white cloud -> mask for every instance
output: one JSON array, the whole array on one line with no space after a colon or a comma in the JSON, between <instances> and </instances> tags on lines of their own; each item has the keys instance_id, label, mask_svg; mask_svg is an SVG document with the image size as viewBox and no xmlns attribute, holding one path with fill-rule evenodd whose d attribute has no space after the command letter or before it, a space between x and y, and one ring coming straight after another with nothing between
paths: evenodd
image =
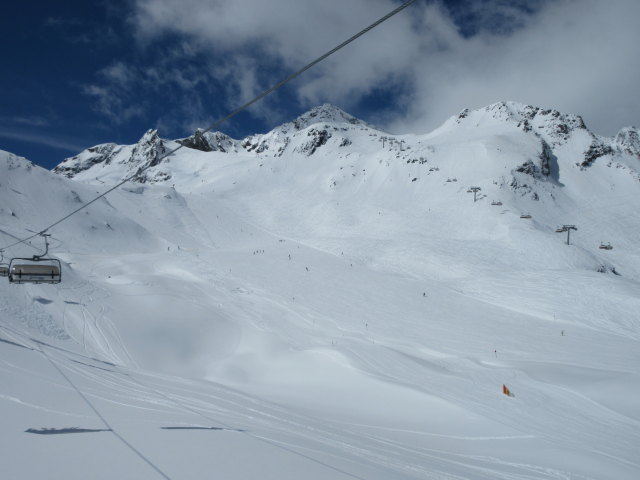
<instances>
[{"instance_id":1,"label":"white cloud","mask_svg":"<svg viewBox=\"0 0 640 480\"><path fill-rule=\"evenodd\" d=\"M232 2L213 2L202 0L138 0L136 14L132 20L141 40L149 42L167 32L182 34L197 48L210 51L214 62L210 74L224 81L230 100L228 106L237 106L335 46L393 9L398 4L388 0L326 0L322 2L291 0L239 0ZM402 56L397 56L396 47L412 40L411 16L398 16L374 31L305 74L304 81L296 81L295 87L301 100L307 104L331 101L342 104L356 92L360 95L369 91L382 81L392 78L404 67ZM267 116L268 109L263 107L252 112ZM280 71L279 76L274 76L274 70Z\"/></svg>"},{"instance_id":2,"label":"white cloud","mask_svg":"<svg viewBox=\"0 0 640 480\"><path fill-rule=\"evenodd\" d=\"M116 62L102 69L99 73L102 77L119 86L124 88L131 84L135 80L136 76L135 70L131 67L120 61L116 61Z\"/></svg>"},{"instance_id":3,"label":"white cloud","mask_svg":"<svg viewBox=\"0 0 640 480\"><path fill-rule=\"evenodd\" d=\"M44 134L40 132L36 133L31 132L0 129L0 137L5 138L22 141L30 143L48 146L76 153L86 149L86 144L81 144L77 142L68 140L60 137Z\"/></svg>"},{"instance_id":4,"label":"white cloud","mask_svg":"<svg viewBox=\"0 0 640 480\"><path fill-rule=\"evenodd\" d=\"M442 53L424 55L421 62L414 66L417 77L423 79L415 84L408 118L397 121L394 127L400 129L410 128L420 131L431 128L464 107L477 108L499 100L514 100L583 115L588 125L598 133L611 135L624 125L638 122L640 102L636 89L640 79L640 65L637 61L637 48L640 38L636 20L640 17L640 3L633 0L619 0L615 2L601 2L597 0L566 0L547 5L517 30L507 35L493 35L485 32L470 38L456 37L449 42Z\"/></svg>"},{"instance_id":5,"label":"white cloud","mask_svg":"<svg viewBox=\"0 0 640 480\"><path fill-rule=\"evenodd\" d=\"M29 117L21 116L16 116L12 117L1 117L0 120L18 124L27 125L33 127L37 127L48 126L52 123L47 119L40 116L33 116Z\"/></svg>"},{"instance_id":6,"label":"white cloud","mask_svg":"<svg viewBox=\"0 0 640 480\"><path fill-rule=\"evenodd\" d=\"M306 107L329 101L348 110L377 88L398 90L396 116L373 119L378 123L398 131L427 132L464 107L476 108L501 100L513 100L580 114L595 131L610 135L624 125L638 123L640 66L636 54L640 36L636 23L640 15L640 1L561 0L536 2L537 11L525 11L531 3L524 0L469 0L454 22L442 2L418 2L313 69L288 87ZM166 74L179 89L195 91L207 81L218 80L225 90L219 101L227 108L235 107L310 61L399 5L392 0L327 0L320 2L297 0L136 0L131 21L140 41L148 46L167 33L179 36L185 56L206 52L210 60L196 69L202 78L181 77L175 72ZM266 101L252 113L268 119L274 104ZM116 79L120 72L115 68L110 74ZM464 33L457 25L466 21Z\"/></svg>"},{"instance_id":7,"label":"white cloud","mask_svg":"<svg viewBox=\"0 0 640 480\"><path fill-rule=\"evenodd\" d=\"M121 124L137 116L142 116L143 110L141 106L136 104L130 104L109 85L105 86L95 85L92 84L83 86L82 93L93 98L92 108L105 116L111 121L117 124Z\"/></svg>"}]
</instances>

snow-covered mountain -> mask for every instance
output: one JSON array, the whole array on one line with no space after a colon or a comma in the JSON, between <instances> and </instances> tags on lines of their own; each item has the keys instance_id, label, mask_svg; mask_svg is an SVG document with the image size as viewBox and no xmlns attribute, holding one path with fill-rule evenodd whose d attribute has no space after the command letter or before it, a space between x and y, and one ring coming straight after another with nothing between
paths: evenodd
<instances>
[{"instance_id":1,"label":"snow-covered mountain","mask_svg":"<svg viewBox=\"0 0 640 480\"><path fill-rule=\"evenodd\" d=\"M503 130L502 134L513 134L516 128L539 140L542 146L545 163L549 163L556 149L562 150L569 146L583 154L574 159L578 166L587 167L597 159L606 155L616 156L626 154L640 158L640 136L637 127L627 127L613 138L600 137L589 131L581 117L513 102L501 102L476 111L464 110L457 116L451 118L426 138L465 134L474 138L488 135L487 129ZM301 153L310 157L323 145L347 147L352 143L351 137L362 136L363 131L373 138L373 142L380 141L379 136L387 136L393 142L397 136L391 136L329 104L325 104L312 110L266 134L253 135L240 140L235 140L220 132L204 132L199 129L190 137L174 141L189 148L206 152L214 151L233 154L244 153L260 156L280 156L290 153ZM127 165L123 175L131 175L134 169L158 164L158 158L165 152L168 141L160 139L156 130L149 130L136 145L128 146L105 144L92 147L66 160L53 170L72 179L82 172L99 173L97 167L113 170L112 165ZM169 181L165 175L159 175L154 181ZM86 173L81 178L88 178Z\"/></svg>"},{"instance_id":2,"label":"snow-covered mountain","mask_svg":"<svg viewBox=\"0 0 640 480\"><path fill-rule=\"evenodd\" d=\"M170 185L182 192L228 192L268 228L291 230L312 242L326 234L350 232L356 224L369 222L370 214L388 209L404 220L414 214L422 215L420 205L438 206L437 212L449 217L445 203L456 204L468 197L467 190L471 185L480 187L481 204L498 201L517 214L532 214L535 225L548 232L565 223L577 223L582 217L581 228L605 237L600 240L626 242L625 235L616 228L602 230L601 220L592 217L594 208L601 210L611 202L610 192L617 189L617 195L633 195L640 176L640 152L637 127L628 127L613 138L597 136L588 129L581 117L511 102L502 102L474 111L466 110L448 120L433 132L423 135L390 135L330 105L318 107L267 133L235 141L218 132L212 134L199 131L190 138L174 141L161 139L156 131L148 131L136 145L93 147L61 163L54 171L83 182L109 185L149 166L135 181L145 183ZM177 146L179 141L186 147L159 162L159 154ZM449 232L435 233L431 236L447 241ZM609 270L615 268L604 261L597 268ZM300 208L289 208L293 198ZM550 257L549 262L564 261ZM464 218L470 211L459 214Z\"/></svg>"},{"instance_id":3,"label":"snow-covered mountain","mask_svg":"<svg viewBox=\"0 0 640 480\"><path fill-rule=\"evenodd\" d=\"M197 131L188 139L166 140L150 129L136 145L98 144L63 162L52 173L10 153L0 152L0 247L29 232L40 230L122 179L138 173L134 180L52 230L52 253L63 261L63 283L58 286L0 284L0 357L3 361L0 398L7 424L0 432L0 447L10 454L2 467L8 476L30 478L52 471L64 478L204 478L214 471L223 478L456 478L485 479L558 478L635 479L638 475L640 367L640 257L638 250L640 195L640 145L638 128L627 127L612 139L593 134L580 117L507 101L454 116L430 134L390 135L328 104L318 107L267 133L236 140L221 133ZM41 241L6 250L5 257L34 255ZM567 234L556 229L575 224L567 246ZM503 383L515 396L502 395ZM184 146L163 160L163 153Z\"/></svg>"},{"instance_id":4,"label":"snow-covered mountain","mask_svg":"<svg viewBox=\"0 0 640 480\"><path fill-rule=\"evenodd\" d=\"M170 148L175 148L179 145L204 152L215 152L261 156L281 156L286 153L295 152L311 155L339 132L349 132L354 126L358 130L368 129L373 130L371 126L334 106L325 104L302 115L292 122L283 125L266 134L253 135L240 140L235 140L220 132L205 132L199 129L190 137L173 141L162 140L159 136L157 130L148 130L136 145L123 146L112 144L105 144L92 147L73 157L66 159L53 170L70 178L88 179L93 173L98 178L108 172L111 176L116 170L122 178L130 177L137 169L159 165L152 176L141 175L135 179L140 182L168 182L171 177L168 157L162 166L158 160ZM343 134L339 139L339 146L344 147L350 145L348 137Z\"/></svg>"}]
</instances>

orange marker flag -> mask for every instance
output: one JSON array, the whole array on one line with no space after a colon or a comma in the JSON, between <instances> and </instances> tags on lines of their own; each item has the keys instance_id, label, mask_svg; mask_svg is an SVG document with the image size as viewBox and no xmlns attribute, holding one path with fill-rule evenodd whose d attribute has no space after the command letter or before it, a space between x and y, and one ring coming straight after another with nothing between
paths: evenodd
<instances>
[{"instance_id":1,"label":"orange marker flag","mask_svg":"<svg viewBox=\"0 0 640 480\"><path fill-rule=\"evenodd\" d=\"M506 386L506 385L503 384L503 394L509 396L514 396Z\"/></svg>"}]
</instances>

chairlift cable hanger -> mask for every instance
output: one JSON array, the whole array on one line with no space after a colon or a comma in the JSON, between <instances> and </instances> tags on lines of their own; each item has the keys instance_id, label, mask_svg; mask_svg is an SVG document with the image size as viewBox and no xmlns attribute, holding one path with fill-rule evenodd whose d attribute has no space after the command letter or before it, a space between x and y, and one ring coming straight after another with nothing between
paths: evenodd
<instances>
[{"instance_id":1,"label":"chairlift cable hanger","mask_svg":"<svg viewBox=\"0 0 640 480\"><path fill-rule=\"evenodd\" d=\"M280 88L289 82L349 44L417 1L415 0L409 0L399 6L378 20L319 57L266 90L261 93L251 100L237 108L227 115L213 123L202 132L204 133L208 132L235 116L262 99ZM34 234L11 244L0 248L0 250L11 248L21 243L25 243L30 240L38 236L44 235L48 231L112 192L124 184L128 182L148 169L153 165L150 164L137 170L135 173L127 177L114 186L79 207L75 210ZM168 157L181 149L185 145L180 145L163 154L158 160L158 162Z\"/></svg>"}]
</instances>

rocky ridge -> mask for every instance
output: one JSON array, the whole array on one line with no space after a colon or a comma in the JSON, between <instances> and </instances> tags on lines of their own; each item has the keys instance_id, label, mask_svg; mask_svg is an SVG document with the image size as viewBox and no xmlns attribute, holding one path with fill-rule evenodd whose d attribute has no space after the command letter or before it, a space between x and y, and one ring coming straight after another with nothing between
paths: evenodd
<instances>
[{"instance_id":1,"label":"rocky ridge","mask_svg":"<svg viewBox=\"0 0 640 480\"><path fill-rule=\"evenodd\" d=\"M392 156L411 164L418 162L423 165L427 160L407 156L409 150L418 151L417 144L405 143L404 137L388 134L332 105L326 104L315 108L265 134L250 135L241 140L236 140L220 132L208 132L198 129L192 136L174 141L161 139L157 130L148 130L137 144L125 146L111 143L94 146L64 161L53 170L71 179L82 172L101 172L124 167L124 173L140 183L166 182L172 178L170 158L160 159L165 152L180 145L197 151L247 155L263 158L276 158L288 154L310 157L329 145L333 151L357 153L362 151L364 137L370 148L378 149L386 143L399 145L399 151L394 150ZM487 135L495 135L495 129L506 132L519 131L538 142L538 154L527 159L513 172L541 179L551 176L557 168L557 157L567 157L570 150L573 164L580 169L587 169L599 159L607 157L611 162L622 156L640 159L640 135L637 127L626 127L613 138L598 136L589 130L580 116L513 102L499 102L477 110L466 109L448 120L438 129L425 137L432 138L444 134L459 134L468 131L476 135L484 135L482 128L489 129ZM355 138L360 138L358 145L352 145ZM637 177L640 167L633 169ZM519 185L524 182L515 179Z\"/></svg>"}]
</instances>

